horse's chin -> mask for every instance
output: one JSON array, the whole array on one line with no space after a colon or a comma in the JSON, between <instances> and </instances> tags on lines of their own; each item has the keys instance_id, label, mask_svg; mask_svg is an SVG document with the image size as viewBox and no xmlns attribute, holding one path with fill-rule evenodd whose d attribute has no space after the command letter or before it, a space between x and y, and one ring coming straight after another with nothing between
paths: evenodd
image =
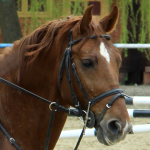
<instances>
[{"instance_id":1,"label":"horse's chin","mask_svg":"<svg viewBox=\"0 0 150 150\"><path fill-rule=\"evenodd\" d=\"M104 132L102 128L100 127L102 126L98 126L96 130L96 135L99 142L105 145L110 146L115 144L118 142L115 142L115 143L110 140Z\"/></svg>"}]
</instances>

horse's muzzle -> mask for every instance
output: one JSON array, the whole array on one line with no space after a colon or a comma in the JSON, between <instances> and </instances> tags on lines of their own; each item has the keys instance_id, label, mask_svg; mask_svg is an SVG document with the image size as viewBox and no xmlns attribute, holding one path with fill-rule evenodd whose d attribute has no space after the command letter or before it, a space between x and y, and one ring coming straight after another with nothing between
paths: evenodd
<instances>
[{"instance_id":1,"label":"horse's muzzle","mask_svg":"<svg viewBox=\"0 0 150 150\"><path fill-rule=\"evenodd\" d=\"M129 132L131 131L132 127L128 122L127 120L125 125L123 125L123 123L115 118L116 119L112 119L108 121L102 120L96 128L96 135L99 142L108 146L113 145L124 139L128 133Z\"/></svg>"}]
</instances>

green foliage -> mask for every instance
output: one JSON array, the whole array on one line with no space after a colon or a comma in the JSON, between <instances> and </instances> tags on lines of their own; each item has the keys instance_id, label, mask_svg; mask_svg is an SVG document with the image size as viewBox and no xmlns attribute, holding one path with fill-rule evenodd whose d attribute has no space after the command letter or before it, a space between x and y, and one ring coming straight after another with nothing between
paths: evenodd
<instances>
[{"instance_id":1,"label":"green foliage","mask_svg":"<svg viewBox=\"0 0 150 150\"><path fill-rule=\"evenodd\" d=\"M56 19L62 19L64 15L65 16L66 16L68 12L68 8L70 8L70 2L67 0L34 0L28 0L28 12L30 17L25 17L24 25L24 29L23 30L25 35L32 32L34 30L46 22L49 21Z\"/></svg>"},{"instance_id":2,"label":"green foliage","mask_svg":"<svg viewBox=\"0 0 150 150\"><path fill-rule=\"evenodd\" d=\"M123 43L150 43L150 0L106 0L106 1L110 10L112 4L117 3L115 4L119 7L121 24L121 37L120 42ZM47 21L50 21L56 19L63 19L69 15L77 15L79 16L83 14L88 3L88 1L84 0L71 0L73 1L67 0L28 0L28 13L30 13L30 17L26 17L24 24L25 26L23 30L25 35L36 29L38 27ZM19 0L17 1L18 11L22 11L20 7L23 0ZM140 51L145 52L147 57L150 55L150 54L149 50L145 51L145 50L139 49ZM127 49L124 50L126 57L127 55ZM129 30L128 25L130 25L130 29Z\"/></svg>"},{"instance_id":3,"label":"green foliage","mask_svg":"<svg viewBox=\"0 0 150 150\"><path fill-rule=\"evenodd\" d=\"M24 24L23 34L25 37L25 35L30 33L34 30L40 26L45 22L57 19L63 19L69 15L76 15L81 16L79 15L83 14L85 7L85 2L82 0L75 0L71 1L67 0L28 0L27 9L28 13L30 17L25 17ZM21 3L19 3L23 0L17 0L18 11L22 10L21 9Z\"/></svg>"},{"instance_id":4,"label":"green foliage","mask_svg":"<svg viewBox=\"0 0 150 150\"><path fill-rule=\"evenodd\" d=\"M140 8L141 16L141 21L140 26L141 28L139 36L139 42L142 43L150 43L150 26L149 28L150 24L150 0L145 1L141 0L140 2L141 6ZM149 59L150 53L150 49L145 51L143 49L142 53L143 51L145 52L148 59Z\"/></svg>"},{"instance_id":5,"label":"green foliage","mask_svg":"<svg viewBox=\"0 0 150 150\"><path fill-rule=\"evenodd\" d=\"M118 8L119 7L121 18L120 16L121 22L121 38L120 42L123 43L150 43L150 4L150 0L116 0L117 4ZM141 51L141 52L145 52L148 59L150 54L149 50L141 49L137 49ZM112 0L107 0L109 7L110 5L115 2ZM127 49L124 50L124 53L126 57L127 55ZM128 25L130 25L130 29L126 27L128 27Z\"/></svg>"},{"instance_id":6,"label":"green foliage","mask_svg":"<svg viewBox=\"0 0 150 150\"><path fill-rule=\"evenodd\" d=\"M17 0L16 4L17 6L17 11L21 11L21 0Z\"/></svg>"},{"instance_id":7,"label":"green foliage","mask_svg":"<svg viewBox=\"0 0 150 150\"><path fill-rule=\"evenodd\" d=\"M71 14L74 14L79 16L84 13L84 1L78 0L74 1L72 1L71 4Z\"/></svg>"}]
</instances>

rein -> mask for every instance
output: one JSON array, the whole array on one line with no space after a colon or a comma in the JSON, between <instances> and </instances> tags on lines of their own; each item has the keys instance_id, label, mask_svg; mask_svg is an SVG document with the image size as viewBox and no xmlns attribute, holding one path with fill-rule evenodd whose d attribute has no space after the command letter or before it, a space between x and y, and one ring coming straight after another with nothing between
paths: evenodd
<instances>
[{"instance_id":1,"label":"rein","mask_svg":"<svg viewBox=\"0 0 150 150\"><path fill-rule=\"evenodd\" d=\"M77 116L79 116L79 112L75 109L73 109L67 108L61 105L59 105L58 100L56 102L52 102L29 91L21 87L6 80L0 77L0 82L1 82L15 89L25 93L38 99L49 104L49 108L51 111L50 119L49 120L49 124L47 132L46 140L45 143L44 150L48 150L48 148L50 136L52 125L53 120L55 112L58 111L62 111L66 113L68 113L68 115ZM3 132L7 138L10 142L12 144L16 147L17 150L22 150L18 145L15 140L15 139L11 137L7 131L5 129L1 123L0 124L0 128ZM55 109L52 109L53 104L55 107Z\"/></svg>"},{"instance_id":2,"label":"rein","mask_svg":"<svg viewBox=\"0 0 150 150\"><path fill-rule=\"evenodd\" d=\"M23 92L27 94L43 101L49 104L49 107L51 111L51 115L50 116L48 129L45 143L44 150L48 150L49 141L55 112L58 111L62 111L72 116L80 116L83 118L84 124L83 129L76 145L74 150L78 150L77 149L83 136L85 132L86 127L91 128L95 126L96 124L95 118L94 114L90 109L94 104L107 97L113 95L115 95L108 103L100 116L99 120L98 118L98 123L102 120L106 112L112 105L115 100L119 97L126 97L130 98L128 95L124 94L122 90L120 89L114 89L106 92L100 95L99 95L93 99L90 99L85 91L79 78L77 73L75 64L72 57L72 51L71 53L72 46L80 42L83 39L72 40L72 29L71 29L69 34L69 38L68 47L64 52L62 61L60 65L59 72L59 79L58 86L60 92L61 86L62 75L63 73L64 67L66 67L67 75L68 82L70 87L72 98L75 105L75 109L73 109L67 108L61 105L59 105L59 101L57 100L56 102L52 102L29 91L23 88L4 79L0 77L0 82L1 82L15 89ZM88 101L88 104L87 111L83 110L74 91L74 90L71 79L70 68L72 68L72 70L77 82L80 89L83 93L85 97ZM11 143L15 146L17 150L21 150L21 149L17 144L14 139L10 136L4 128L0 122L0 128L6 136ZM89 38L91 39L100 38L104 37L105 39L110 40L110 36L108 35L100 35L98 36L94 35ZM55 108L54 110L52 107L53 105Z\"/></svg>"}]
</instances>

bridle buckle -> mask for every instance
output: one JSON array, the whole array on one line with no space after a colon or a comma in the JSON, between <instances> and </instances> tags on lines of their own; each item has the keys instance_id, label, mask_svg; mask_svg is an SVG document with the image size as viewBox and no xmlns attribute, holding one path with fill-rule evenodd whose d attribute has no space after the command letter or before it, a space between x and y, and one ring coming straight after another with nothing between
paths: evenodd
<instances>
[{"instance_id":1,"label":"bridle buckle","mask_svg":"<svg viewBox=\"0 0 150 150\"><path fill-rule=\"evenodd\" d=\"M107 104L106 105L106 106L108 109L111 108L111 105Z\"/></svg>"},{"instance_id":2,"label":"bridle buckle","mask_svg":"<svg viewBox=\"0 0 150 150\"><path fill-rule=\"evenodd\" d=\"M15 139L11 137L10 139L9 137L9 141L12 145L15 141Z\"/></svg>"},{"instance_id":3,"label":"bridle buckle","mask_svg":"<svg viewBox=\"0 0 150 150\"><path fill-rule=\"evenodd\" d=\"M80 106L79 101L77 105L75 105L76 108Z\"/></svg>"}]
</instances>

